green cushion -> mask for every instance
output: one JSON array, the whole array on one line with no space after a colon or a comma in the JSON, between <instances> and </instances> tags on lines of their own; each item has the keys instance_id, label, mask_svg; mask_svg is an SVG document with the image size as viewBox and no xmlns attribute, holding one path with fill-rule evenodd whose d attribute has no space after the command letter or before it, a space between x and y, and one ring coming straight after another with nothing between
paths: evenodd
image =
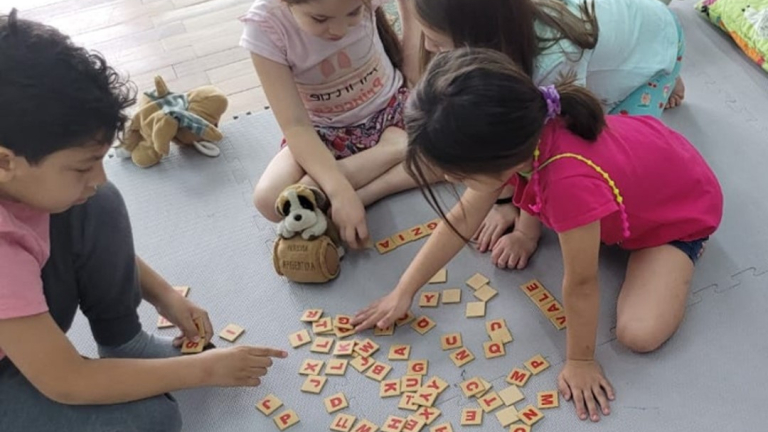
<instances>
[{"instance_id":1,"label":"green cushion","mask_svg":"<svg viewBox=\"0 0 768 432\"><path fill-rule=\"evenodd\" d=\"M768 56L768 0L702 0L695 5L696 9L707 19L730 36L747 55L751 59L768 72L768 64L765 60Z\"/></svg>"}]
</instances>

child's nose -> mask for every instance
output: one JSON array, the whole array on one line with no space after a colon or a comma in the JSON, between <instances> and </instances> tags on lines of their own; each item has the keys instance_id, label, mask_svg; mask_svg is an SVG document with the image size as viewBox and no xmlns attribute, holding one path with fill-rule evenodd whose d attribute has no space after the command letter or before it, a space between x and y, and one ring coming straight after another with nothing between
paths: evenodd
<instances>
[{"instance_id":1,"label":"child's nose","mask_svg":"<svg viewBox=\"0 0 768 432\"><path fill-rule=\"evenodd\" d=\"M340 23L334 23L330 25L329 29L329 33L330 33L332 37L340 38L344 37L347 31L347 24L342 22Z\"/></svg>"}]
</instances>

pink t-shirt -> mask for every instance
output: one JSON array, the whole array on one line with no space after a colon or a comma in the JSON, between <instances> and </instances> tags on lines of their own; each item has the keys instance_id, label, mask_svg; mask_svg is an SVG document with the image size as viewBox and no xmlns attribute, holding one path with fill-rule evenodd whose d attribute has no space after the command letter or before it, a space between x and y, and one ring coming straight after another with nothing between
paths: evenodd
<instances>
[{"instance_id":1,"label":"pink t-shirt","mask_svg":"<svg viewBox=\"0 0 768 432\"><path fill-rule=\"evenodd\" d=\"M48 308L43 290L41 271L50 254L49 214L32 209L26 205L0 200L0 320L29 316L47 312ZM0 347L0 359L6 357Z\"/></svg>"},{"instance_id":2,"label":"pink t-shirt","mask_svg":"<svg viewBox=\"0 0 768 432\"><path fill-rule=\"evenodd\" d=\"M542 165L538 172L542 206L538 216L544 224L559 233L583 226L599 220L601 224L601 240L607 244L619 244L626 249L633 250L658 246L674 241L693 241L709 236L715 231L721 221L723 210L723 195L717 178L699 152L680 134L666 127L657 119L647 116L607 116L607 127L596 142L588 142L571 133L558 118L545 127L540 141L541 161ZM630 236L625 239L617 200L606 179L586 163L570 157L560 159L544 164L549 158L565 153L574 153L590 160L604 170L612 179L622 195L628 217ZM529 181L518 174L509 181L515 188L514 203L532 215L536 200L535 188Z\"/></svg>"},{"instance_id":3,"label":"pink t-shirt","mask_svg":"<svg viewBox=\"0 0 768 432\"><path fill-rule=\"evenodd\" d=\"M307 33L299 28L289 7L282 0L256 0L243 19L245 27L240 44L251 52L290 67L299 92L311 119L315 125L340 127L353 126L364 122L374 114L384 109L389 101L403 84L402 74L394 68L385 51L377 32L374 17L364 18L360 25L350 29L340 41L330 41ZM388 0L372 0L372 8L377 8Z\"/></svg>"}]
</instances>

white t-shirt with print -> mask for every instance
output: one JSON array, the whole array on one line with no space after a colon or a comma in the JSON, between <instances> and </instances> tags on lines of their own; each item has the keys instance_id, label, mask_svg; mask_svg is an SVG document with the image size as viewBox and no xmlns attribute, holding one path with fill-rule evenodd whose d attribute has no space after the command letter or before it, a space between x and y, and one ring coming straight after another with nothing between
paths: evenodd
<instances>
[{"instance_id":1,"label":"white t-shirt with print","mask_svg":"<svg viewBox=\"0 0 768 432\"><path fill-rule=\"evenodd\" d=\"M300 29L289 7L282 0L256 0L242 20L246 24L240 44L251 52L290 67L299 92L310 117L315 125L340 127L353 126L364 122L374 114L382 110L403 84L403 75L391 64L376 30L375 16L364 19L357 27L351 28L340 41L330 41L310 34ZM389 0L371 0L373 10Z\"/></svg>"}]
</instances>

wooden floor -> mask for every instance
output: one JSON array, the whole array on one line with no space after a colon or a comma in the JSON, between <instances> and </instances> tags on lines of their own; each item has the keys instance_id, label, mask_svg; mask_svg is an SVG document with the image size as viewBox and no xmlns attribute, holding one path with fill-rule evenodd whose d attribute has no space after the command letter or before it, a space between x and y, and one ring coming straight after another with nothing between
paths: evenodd
<instances>
[{"instance_id":1,"label":"wooden floor","mask_svg":"<svg viewBox=\"0 0 768 432\"><path fill-rule=\"evenodd\" d=\"M173 91L184 92L201 85L214 84L228 95L231 104L225 118L249 111L261 111L267 106L267 102L246 50L238 46L242 25L238 18L246 12L253 0L0 0L0 13L6 13L16 6L21 17L40 21L56 27L73 38L80 45L102 52L114 68L129 75L142 92L152 88L154 76L161 75Z\"/></svg>"}]
</instances>

